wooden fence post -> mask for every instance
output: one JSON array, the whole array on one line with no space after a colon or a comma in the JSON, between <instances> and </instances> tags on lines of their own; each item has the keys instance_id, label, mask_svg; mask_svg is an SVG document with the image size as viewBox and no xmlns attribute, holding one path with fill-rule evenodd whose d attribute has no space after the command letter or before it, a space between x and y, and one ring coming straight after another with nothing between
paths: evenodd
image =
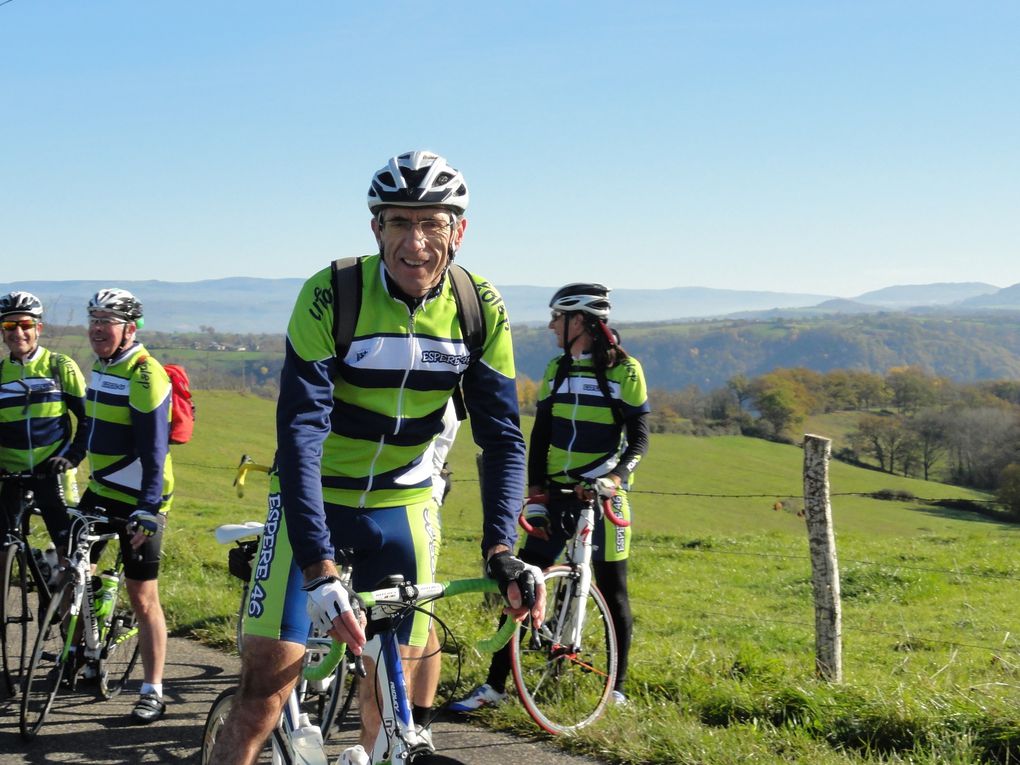
<instances>
[{"instance_id":1,"label":"wooden fence post","mask_svg":"<svg viewBox=\"0 0 1020 765\"><path fill-rule=\"evenodd\" d=\"M816 635L816 674L823 679L832 682L842 682L841 643L841 608L839 575L829 491L828 466L831 453L831 440L806 433L804 443L804 495L811 561Z\"/></svg>"}]
</instances>

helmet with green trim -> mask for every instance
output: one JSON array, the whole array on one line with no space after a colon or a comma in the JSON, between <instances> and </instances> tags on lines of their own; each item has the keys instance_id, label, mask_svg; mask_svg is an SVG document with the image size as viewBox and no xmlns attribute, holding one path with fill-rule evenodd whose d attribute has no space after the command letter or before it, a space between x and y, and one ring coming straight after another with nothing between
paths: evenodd
<instances>
[{"instance_id":1,"label":"helmet with green trim","mask_svg":"<svg viewBox=\"0 0 1020 765\"><path fill-rule=\"evenodd\" d=\"M89 301L87 309L90 316L98 312L107 312L126 321L139 321L143 315L143 308L141 302L126 290L116 288L100 289Z\"/></svg>"}]
</instances>

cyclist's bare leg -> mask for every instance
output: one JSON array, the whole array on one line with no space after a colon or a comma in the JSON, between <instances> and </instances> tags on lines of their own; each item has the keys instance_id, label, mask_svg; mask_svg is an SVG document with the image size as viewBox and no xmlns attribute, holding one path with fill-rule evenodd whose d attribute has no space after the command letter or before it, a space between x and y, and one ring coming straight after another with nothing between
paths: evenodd
<instances>
[{"instance_id":1,"label":"cyclist's bare leg","mask_svg":"<svg viewBox=\"0 0 1020 765\"><path fill-rule=\"evenodd\" d=\"M284 704L299 675L305 652L305 645L253 635L246 635L244 641L240 685L229 714L218 736L209 761L218 765L250 765L254 763L265 741L279 720Z\"/></svg>"},{"instance_id":2,"label":"cyclist's bare leg","mask_svg":"<svg viewBox=\"0 0 1020 765\"><path fill-rule=\"evenodd\" d=\"M431 625L427 644L420 660L404 665L410 669L409 688L409 695L415 707L430 708L433 704L441 673L441 657L439 641L433 624ZM416 720L418 724L425 722Z\"/></svg>"},{"instance_id":3,"label":"cyclist's bare leg","mask_svg":"<svg viewBox=\"0 0 1020 765\"><path fill-rule=\"evenodd\" d=\"M361 712L361 723L360 742L367 752L371 753L381 724L381 720L377 690L375 682L361 682L359 686L359 705ZM401 655L405 667L411 667L421 663L420 658L427 648L414 646L400 645ZM375 661L366 655L363 657L367 678L375 678ZM413 671L408 671L405 675L405 682L409 682ZM413 687L409 686L408 691L409 698L413 698Z\"/></svg>"},{"instance_id":4,"label":"cyclist's bare leg","mask_svg":"<svg viewBox=\"0 0 1020 765\"><path fill-rule=\"evenodd\" d=\"M158 580L140 581L126 578L126 585L133 609L139 624L139 641L145 681L153 684L162 682L167 642L167 632L164 614L159 599Z\"/></svg>"}]
</instances>

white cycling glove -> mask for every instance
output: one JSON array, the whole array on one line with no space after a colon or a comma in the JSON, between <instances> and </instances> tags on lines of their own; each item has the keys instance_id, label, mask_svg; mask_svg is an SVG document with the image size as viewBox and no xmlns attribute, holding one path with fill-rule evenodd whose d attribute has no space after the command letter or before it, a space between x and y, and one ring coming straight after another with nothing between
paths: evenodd
<instances>
[{"instance_id":1,"label":"white cycling glove","mask_svg":"<svg viewBox=\"0 0 1020 765\"><path fill-rule=\"evenodd\" d=\"M345 612L353 610L349 593L336 576L322 576L312 580L301 588L308 594L307 612L315 625L325 632L333 628L333 619L340 616Z\"/></svg>"},{"instance_id":2,"label":"white cycling glove","mask_svg":"<svg viewBox=\"0 0 1020 765\"><path fill-rule=\"evenodd\" d=\"M610 499L616 495L617 491L617 485L609 476L602 476L594 480L594 485L597 495L602 499Z\"/></svg>"}]
</instances>

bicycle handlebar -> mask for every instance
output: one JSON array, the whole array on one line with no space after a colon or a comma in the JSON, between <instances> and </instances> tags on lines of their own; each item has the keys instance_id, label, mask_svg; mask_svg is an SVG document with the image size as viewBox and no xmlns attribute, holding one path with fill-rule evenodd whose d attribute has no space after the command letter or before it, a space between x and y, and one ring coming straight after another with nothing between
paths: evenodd
<instances>
[{"instance_id":1,"label":"bicycle handlebar","mask_svg":"<svg viewBox=\"0 0 1020 765\"><path fill-rule=\"evenodd\" d=\"M530 504L546 504L549 500L548 493L530 496L526 499L518 518L518 523L527 534L532 535L536 529L525 519L525 508ZM629 526L631 522L618 515L613 511L610 499L604 496L601 507L602 515L607 518L615 525L622 528ZM590 487L584 484L580 484L574 490L593 491ZM595 497L593 496L585 500L594 502Z\"/></svg>"},{"instance_id":2,"label":"bicycle handlebar","mask_svg":"<svg viewBox=\"0 0 1020 765\"><path fill-rule=\"evenodd\" d=\"M371 608L378 605L411 606L423 601L455 596L467 593L499 593L499 584L493 580L485 578L471 578L422 585L404 585L357 593L365 608ZM302 676L309 680L323 680L332 673L343 656L346 649L345 644L333 640L329 653L318 664L305 668ZM497 632L489 637L478 640L475 645L479 651L494 653L507 644L518 626L518 622L508 618Z\"/></svg>"},{"instance_id":3,"label":"bicycle handlebar","mask_svg":"<svg viewBox=\"0 0 1020 765\"><path fill-rule=\"evenodd\" d=\"M243 454L240 460L233 483L236 488L237 497L244 498L244 488L246 475L249 470L255 470L269 474L271 467L260 463L256 463L248 454Z\"/></svg>"}]
</instances>

